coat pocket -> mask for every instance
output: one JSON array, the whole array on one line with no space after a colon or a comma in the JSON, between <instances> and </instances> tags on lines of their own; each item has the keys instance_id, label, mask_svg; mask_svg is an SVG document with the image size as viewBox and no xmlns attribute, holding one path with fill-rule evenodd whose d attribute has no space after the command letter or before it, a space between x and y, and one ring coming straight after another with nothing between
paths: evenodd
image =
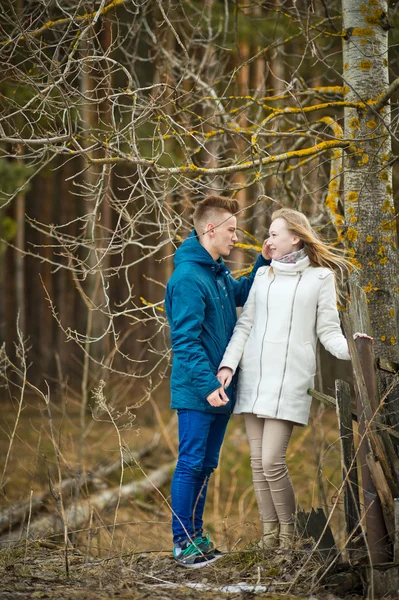
<instances>
[{"instance_id":1,"label":"coat pocket","mask_svg":"<svg viewBox=\"0 0 399 600\"><path fill-rule=\"evenodd\" d=\"M308 370L312 377L314 377L316 373L316 359L314 351L311 343L310 342L306 342L304 346L305 348L306 364L307 362Z\"/></svg>"}]
</instances>

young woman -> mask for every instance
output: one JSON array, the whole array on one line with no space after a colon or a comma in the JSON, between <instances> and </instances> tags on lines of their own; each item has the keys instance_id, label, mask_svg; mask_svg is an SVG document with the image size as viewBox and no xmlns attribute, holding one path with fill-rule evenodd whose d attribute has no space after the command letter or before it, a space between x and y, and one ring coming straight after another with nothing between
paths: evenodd
<instances>
[{"instance_id":1,"label":"young woman","mask_svg":"<svg viewBox=\"0 0 399 600\"><path fill-rule=\"evenodd\" d=\"M228 387L236 370L240 365L235 413L244 415L246 430L250 446L253 481L263 529L261 547L289 546L294 530L295 496L286 464L286 452L294 424L307 425L312 398L306 392L313 384L316 367L315 351L318 337L326 349L339 359L349 360L348 344L341 330L336 301L334 270L341 275L351 267L348 261L319 239L304 215L292 209L283 208L273 213L267 245L272 265L258 269L251 291L219 367L218 378L223 386Z\"/></svg>"}]
</instances>

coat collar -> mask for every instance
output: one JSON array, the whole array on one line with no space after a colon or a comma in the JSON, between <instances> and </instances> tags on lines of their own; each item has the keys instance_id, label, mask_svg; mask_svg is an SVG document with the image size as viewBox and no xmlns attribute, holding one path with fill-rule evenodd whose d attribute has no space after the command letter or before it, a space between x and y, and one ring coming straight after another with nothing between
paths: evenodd
<instances>
[{"instance_id":1,"label":"coat collar","mask_svg":"<svg viewBox=\"0 0 399 600\"><path fill-rule=\"evenodd\" d=\"M302 272L310 266L310 261L308 256L307 256L295 263L284 263L276 260L272 260L271 265L274 271L289 275L295 275Z\"/></svg>"}]
</instances>

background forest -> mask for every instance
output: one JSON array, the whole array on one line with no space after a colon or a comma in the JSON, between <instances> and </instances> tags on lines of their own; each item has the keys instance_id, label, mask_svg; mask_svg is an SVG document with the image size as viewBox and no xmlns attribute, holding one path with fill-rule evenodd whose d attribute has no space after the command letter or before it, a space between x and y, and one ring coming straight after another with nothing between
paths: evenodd
<instances>
[{"instance_id":1,"label":"background forest","mask_svg":"<svg viewBox=\"0 0 399 600\"><path fill-rule=\"evenodd\" d=\"M0 542L14 543L28 532L36 539L48 534L71 540L89 556L103 556L112 551L170 549L169 477L176 454L176 421L169 409L170 340L163 302L165 287L173 269L173 253L191 230L191 215L196 202L210 192L237 197L240 202L239 241L227 264L237 276L249 271L267 233L272 211L286 205L305 212L323 237L349 253L370 305L377 354L397 361L397 318L398 278L396 223L399 207L397 188L399 40L399 3L376 0L275 0L239 2L235 0L64 0L3 0L0 20L0 318L2 399L1 403ZM297 430L288 453L288 461L301 507L333 510L332 526L338 545L344 545L338 432L335 412L315 403L309 428ZM207 521L219 544L230 551L256 539L258 526L243 425L237 417L231 421L221 461L210 492ZM319 350L316 388L333 395L335 378L351 380L351 368ZM395 403L387 419L397 425Z\"/></svg>"}]
</instances>

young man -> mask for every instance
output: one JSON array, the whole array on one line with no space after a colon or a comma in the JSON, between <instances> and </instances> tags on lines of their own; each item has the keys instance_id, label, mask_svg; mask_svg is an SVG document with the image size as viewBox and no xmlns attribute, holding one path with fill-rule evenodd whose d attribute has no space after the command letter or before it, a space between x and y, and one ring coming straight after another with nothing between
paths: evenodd
<instances>
[{"instance_id":1,"label":"young man","mask_svg":"<svg viewBox=\"0 0 399 600\"><path fill-rule=\"evenodd\" d=\"M233 408L234 382L225 391L216 377L217 370L236 323L236 307L243 306L247 298L257 269L270 263L265 245L250 276L235 280L220 257L229 255L237 240L236 232L237 220L235 215L239 208L238 201L218 196L209 196L197 204L193 216L195 230L175 253L175 270L167 286L165 302L167 316L170 324L173 355L171 382L171 407L178 410L179 455L172 483L172 524L175 560L184 567L197 568L214 561L219 556L208 536L203 534L203 514L209 477L218 464L219 455L227 424Z\"/></svg>"}]
</instances>

